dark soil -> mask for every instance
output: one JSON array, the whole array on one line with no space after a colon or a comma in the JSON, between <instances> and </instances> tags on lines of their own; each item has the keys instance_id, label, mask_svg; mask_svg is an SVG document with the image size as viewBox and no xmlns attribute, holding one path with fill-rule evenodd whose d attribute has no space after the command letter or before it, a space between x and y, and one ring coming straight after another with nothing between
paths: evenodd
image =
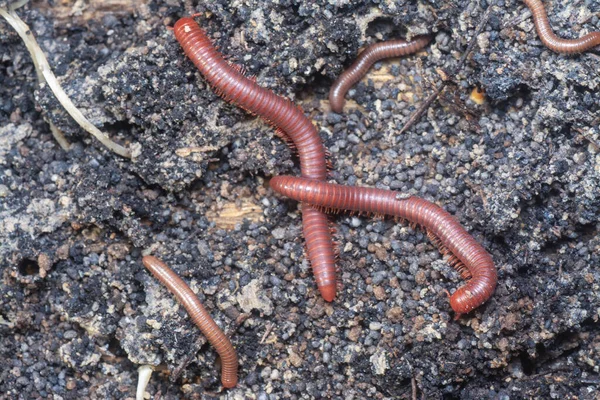
<instances>
[{"instance_id":1,"label":"dark soil","mask_svg":"<svg viewBox=\"0 0 600 400\"><path fill-rule=\"evenodd\" d=\"M39 87L31 58L21 40L3 19L0 23L0 360L0 399L134 399L139 364L157 367L146 391L154 398L284 398L571 399L598 399L600 369L600 57L591 53L569 56L555 54L541 45L526 7L518 0L392 1L258 0L185 2L114 2L33 2L18 11L44 50L52 68L73 101L95 125L137 153L132 161L111 153L69 118L46 85ZM333 182L388 188L434 201L453 214L494 257L500 276L495 296L476 311L455 321L446 294L463 284L423 231L387 220L341 214L335 216L344 289L331 305L321 300L305 256L298 205L271 192L267 179L280 173L300 175L296 158L270 125L221 100L203 80L168 29L180 17L199 12L198 21L232 62L242 65L262 85L296 101L313 120L331 154ZM228 332L240 356L239 387L221 393L217 356L169 293L141 266L142 253L160 257L190 283L217 322ZM366 43L433 32L436 40L420 54L379 63L348 95L344 114L329 113L327 94L332 81ZM600 1L545 0L556 32L572 38L600 28ZM459 60L489 5L494 9L466 64L416 125L400 136L396 135L412 113ZM52 137L47 120L59 127L73 146L65 153ZM483 104L473 92L477 87L485 92Z\"/></svg>"}]
</instances>

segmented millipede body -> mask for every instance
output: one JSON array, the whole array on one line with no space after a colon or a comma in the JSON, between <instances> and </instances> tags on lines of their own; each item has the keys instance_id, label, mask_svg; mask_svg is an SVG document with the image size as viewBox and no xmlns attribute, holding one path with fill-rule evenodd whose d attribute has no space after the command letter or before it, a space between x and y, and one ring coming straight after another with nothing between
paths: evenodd
<instances>
[{"instance_id":1,"label":"segmented millipede body","mask_svg":"<svg viewBox=\"0 0 600 400\"><path fill-rule=\"evenodd\" d=\"M381 189L347 186L289 176L276 176L271 179L270 185L273 190L287 197L328 209L347 210L399 217L424 227L443 253L450 254L450 264L459 271L462 277L469 280L465 285L457 289L450 299L451 306L458 316L467 313L482 304L490 298L497 284L497 272L490 254L447 212L438 206L421 198L415 197L400 199L397 192Z\"/></svg>"},{"instance_id":2,"label":"segmented millipede body","mask_svg":"<svg viewBox=\"0 0 600 400\"><path fill-rule=\"evenodd\" d=\"M373 44L367 47L358 57L352 65L341 74L331 87L329 94L329 99L332 112L341 113L345 102L344 98L349 89L361 79L365 76L367 72L374 63L382 59L406 55L414 53L425 47L431 40L432 36L418 36L413 41L397 40L392 40Z\"/></svg>"},{"instance_id":3,"label":"segmented millipede body","mask_svg":"<svg viewBox=\"0 0 600 400\"><path fill-rule=\"evenodd\" d=\"M254 114L258 115L268 122L277 127L280 134L292 141L298 152L302 176L310 179L325 180L327 176L326 152L316 128L299 107L286 98L281 97L266 89L261 87L240 72L240 68L227 62L211 43L206 34L192 18L179 18L174 27L174 33L185 52L216 92L226 100ZM308 257L312 266L317 285L323 298L327 301L332 301L336 294L336 271L334 246L329 221L327 215L309 205L302 205L303 231L306 242Z\"/></svg>"},{"instance_id":4,"label":"segmented millipede body","mask_svg":"<svg viewBox=\"0 0 600 400\"><path fill-rule=\"evenodd\" d=\"M543 4L541 0L523 0L526 5L530 10L532 14L536 30L543 44L554 52L571 54L584 52L600 45L600 31L591 32L578 39L565 39L557 37L554 33L549 23L548 17ZM600 51L600 48L595 49Z\"/></svg>"},{"instance_id":5,"label":"segmented millipede body","mask_svg":"<svg viewBox=\"0 0 600 400\"><path fill-rule=\"evenodd\" d=\"M235 350L228 338L218 326L196 296L189 286L172 270L167 265L157 258L153 256L145 256L142 260L143 264L177 299L184 307L192 320L198 327L207 339L210 344L214 346L221 359L222 371L221 380L223 387L228 388L236 387L237 382L238 358Z\"/></svg>"}]
</instances>

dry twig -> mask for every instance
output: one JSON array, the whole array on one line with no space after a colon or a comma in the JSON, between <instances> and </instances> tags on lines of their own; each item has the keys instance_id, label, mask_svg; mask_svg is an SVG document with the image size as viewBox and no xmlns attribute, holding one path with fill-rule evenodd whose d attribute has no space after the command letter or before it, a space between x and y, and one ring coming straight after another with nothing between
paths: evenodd
<instances>
[{"instance_id":1,"label":"dry twig","mask_svg":"<svg viewBox=\"0 0 600 400\"><path fill-rule=\"evenodd\" d=\"M411 116L404 126L400 129L399 134L403 133L418 121L422 115L437 98L443 89L452 81L452 77L456 76L462 69L469 55L472 51L478 36L486 25L490 15L492 6L488 6L477 29L459 62L450 74L446 74L447 77L443 78L441 83L437 87L436 89L422 104Z\"/></svg>"},{"instance_id":2,"label":"dry twig","mask_svg":"<svg viewBox=\"0 0 600 400\"><path fill-rule=\"evenodd\" d=\"M89 121L73 103L63 89L51 70L47 60L42 50L39 46L27 24L23 22L14 10L28 2L24 0L9 5L8 9L0 8L0 15L14 28L25 44L33 60L38 77L39 83L46 82L60 103L76 122L85 130L91 134L110 150L123 157L131 158L131 154L128 149L112 141L106 134L102 132ZM70 146L60 131L50 122L52 134L64 150L68 149Z\"/></svg>"}]
</instances>

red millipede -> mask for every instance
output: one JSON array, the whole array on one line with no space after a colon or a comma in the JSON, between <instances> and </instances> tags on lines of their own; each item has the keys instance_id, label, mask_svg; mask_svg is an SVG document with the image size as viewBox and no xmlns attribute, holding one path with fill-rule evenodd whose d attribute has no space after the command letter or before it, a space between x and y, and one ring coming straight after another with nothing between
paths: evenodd
<instances>
[{"instance_id":1,"label":"red millipede","mask_svg":"<svg viewBox=\"0 0 600 400\"><path fill-rule=\"evenodd\" d=\"M541 0L523 0L526 5L530 10L532 14L536 30L543 44L550 49L556 52L571 54L584 52L600 45L600 31L591 32L578 39L565 39L557 37L554 33L549 23L548 17L543 4ZM595 50L600 50L599 48Z\"/></svg>"},{"instance_id":2,"label":"red millipede","mask_svg":"<svg viewBox=\"0 0 600 400\"><path fill-rule=\"evenodd\" d=\"M370 67L376 62L382 59L406 55L414 53L422 49L431 41L432 37L428 35L416 37L413 41L397 40L393 40L377 43L370 45L363 51L360 54L353 64L341 74L331 87L329 94L329 100L332 111L338 113L342 112L345 100L344 98L349 89L361 79L365 76Z\"/></svg>"},{"instance_id":3,"label":"red millipede","mask_svg":"<svg viewBox=\"0 0 600 400\"><path fill-rule=\"evenodd\" d=\"M490 255L460 224L452 215L433 203L417 197L400 199L395 191L371 188L347 186L302 178L287 176L276 176L271 179L270 185L273 190L292 199L328 209L347 210L399 217L424 227L431 238L444 254L450 254L449 262L464 278L469 280L465 285L457 289L450 298L451 307L456 313L456 319L462 314L470 312L490 298L497 284L497 271Z\"/></svg>"},{"instance_id":4,"label":"red millipede","mask_svg":"<svg viewBox=\"0 0 600 400\"><path fill-rule=\"evenodd\" d=\"M192 320L198 327L212 346L214 346L221 359L222 371L221 381L224 388L229 388L235 387L237 383L238 358L235 349L227 337L215 322L188 285L173 271L163 262L154 256L146 256L142 258L143 264L177 299L184 307Z\"/></svg>"},{"instance_id":5,"label":"red millipede","mask_svg":"<svg viewBox=\"0 0 600 400\"><path fill-rule=\"evenodd\" d=\"M292 141L298 152L302 176L313 179L325 180L327 176L326 152L321 139L315 127L300 108L287 99L276 95L271 91L261 87L252 80L244 76L238 67L227 62L211 43L206 34L192 18L186 17L178 20L174 27L175 36L186 54L193 62L215 91L227 101L261 117L268 122L278 128L278 133ZM309 205L302 205L303 231L306 242L307 252L320 293L326 301L333 301L336 294L336 273L334 245L327 215Z\"/></svg>"}]
</instances>

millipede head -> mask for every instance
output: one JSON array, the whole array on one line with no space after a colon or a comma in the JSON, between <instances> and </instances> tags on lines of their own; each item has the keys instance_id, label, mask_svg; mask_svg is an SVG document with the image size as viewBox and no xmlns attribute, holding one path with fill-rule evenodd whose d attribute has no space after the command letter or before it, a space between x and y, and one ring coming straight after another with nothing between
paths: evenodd
<instances>
[{"instance_id":1,"label":"millipede head","mask_svg":"<svg viewBox=\"0 0 600 400\"><path fill-rule=\"evenodd\" d=\"M197 24L194 20L193 17L183 17L176 21L176 22L173 28L173 30L177 30L176 31L185 27L188 25L197 26Z\"/></svg>"},{"instance_id":2,"label":"millipede head","mask_svg":"<svg viewBox=\"0 0 600 400\"><path fill-rule=\"evenodd\" d=\"M465 289L465 286L458 288L450 298L450 304L452 308L456 313L459 318L461 314L466 314L470 312L476 308L480 304L475 304L475 299L472 295L472 293Z\"/></svg>"}]
</instances>

